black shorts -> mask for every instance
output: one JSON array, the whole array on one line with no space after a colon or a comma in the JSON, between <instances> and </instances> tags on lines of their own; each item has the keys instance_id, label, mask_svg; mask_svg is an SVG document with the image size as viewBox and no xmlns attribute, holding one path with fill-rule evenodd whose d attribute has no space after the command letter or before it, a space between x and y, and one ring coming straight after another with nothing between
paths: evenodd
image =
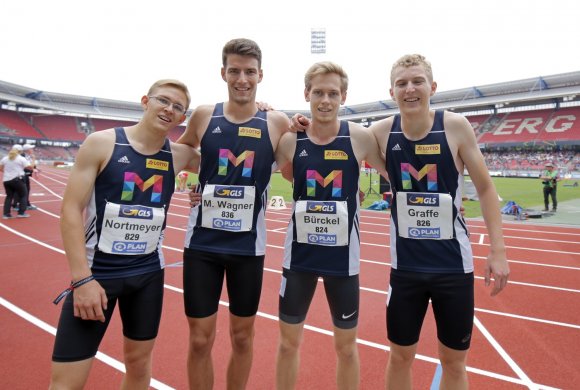
<instances>
[{"instance_id":1,"label":"black shorts","mask_svg":"<svg viewBox=\"0 0 580 390\"><path fill-rule=\"evenodd\" d=\"M279 299L279 316L280 320L290 324L297 324L305 321L317 284L318 274L292 271L284 268L282 278ZM332 317L334 326L341 329L351 329L357 326L359 314L359 275L351 276L322 276L327 299Z\"/></svg>"},{"instance_id":2,"label":"black shorts","mask_svg":"<svg viewBox=\"0 0 580 390\"><path fill-rule=\"evenodd\" d=\"M108 279L97 280L105 290L108 298L107 309L104 313L106 318L105 322L90 320L84 320L79 317L74 317L73 294L69 294L64 301L58 326L52 358L53 362L74 362L94 357L107 328L118 300L124 336L132 340L144 341L157 338L162 309L164 286L164 270L126 278Z\"/></svg>"},{"instance_id":3,"label":"black shorts","mask_svg":"<svg viewBox=\"0 0 580 390\"><path fill-rule=\"evenodd\" d=\"M257 313L262 287L264 256L245 256L205 252L184 248L184 262L183 279L185 312L188 317L197 318L209 317L217 312L222 289L223 281L225 276L229 300L229 312L240 317L251 317Z\"/></svg>"},{"instance_id":4,"label":"black shorts","mask_svg":"<svg viewBox=\"0 0 580 390\"><path fill-rule=\"evenodd\" d=\"M386 318L388 339L397 345L409 346L418 342L421 329L428 305L431 299L437 329L438 340L444 345L455 350L467 350L470 345L474 314L474 273L460 274L443 274L410 272L392 269L390 276L389 296L387 303L387 313Z\"/></svg>"}]
</instances>

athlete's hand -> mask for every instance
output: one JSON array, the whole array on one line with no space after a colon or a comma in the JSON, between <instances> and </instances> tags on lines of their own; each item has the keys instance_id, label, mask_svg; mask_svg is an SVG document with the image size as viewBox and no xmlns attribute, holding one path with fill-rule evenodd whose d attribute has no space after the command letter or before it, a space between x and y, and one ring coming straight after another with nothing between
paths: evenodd
<instances>
[{"instance_id":1,"label":"athlete's hand","mask_svg":"<svg viewBox=\"0 0 580 390\"><path fill-rule=\"evenodd\" d=\"M509 266L506 257L505 250L496 252L492 251L491 250L487 258L485 269L485 285L490 286L492 277L493 275L494 284L490 295L494 296L500 293L507 285L510 272Z\"/></svg>"},{"instance_id":2,"label":"athlete's hand","mask_svg":"<svg viewBox=\"0 0 580 390\"><path fill-rule=\"evenodd\" d=\"M275 109L266 102L256 101L256 105L259 111L272 111Z\"/></svg>"},{"instance_id":3,"label":"athlete's hand","mask_svg":"<svg viewBox=\"0 0 580 390\"><path fill-rule=\"evenodd\" d=\"M360 205L362 205L365 199L366 195L364 191L362 191L359 187L359 193Z\"/></svg>"},{"instance_id":4,"label":"athlete's hand","mask_svg":"<svg viewBox=\"0 0 580 390\"><path fill-rule=\"evenodd\" d=\"M311 123L310 119L305 116L301 114L297 113L291 119L290 131L295 133L299 131L303 131L307 130Z\"/></svg>"},{"instance_id":5,"label":"athlete's hand","mask_svg":"<svg viewBox=\"0 0 580 390\"><path fill-rule=\"evenodd\" d=\"M197 207L201 202L202 197L201 193L197 192L195 191L197 190L193 190L189 192L190 202L190 206L193 207Z\"/></svg>"},{"instance_id":6,"label":"athlete's hand","mask_svg":"<svg viewBox=\"0 0 580 390\"><path fill-rule=\"evenodd\" d=\"M91 320L105 322L105 316L103 310L107 310L107 299L106 292L96 280L93 280L78 287L73 290L73 296L74 316L82 318L84 320Z\"/></svg>"}]
</instances>

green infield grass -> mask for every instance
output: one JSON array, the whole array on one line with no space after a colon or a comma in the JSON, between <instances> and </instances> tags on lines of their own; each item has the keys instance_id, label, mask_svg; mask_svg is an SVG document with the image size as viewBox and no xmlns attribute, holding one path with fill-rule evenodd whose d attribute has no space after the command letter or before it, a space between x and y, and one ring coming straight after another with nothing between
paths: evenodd
<instances>
[{"instance_id":1,"label":"green infield grass","mask_svg":"<svg viewBox=\"0 0 580 390\"><path fill-rule=\"evenodd\" d=\"M500 202L500 208L508 201L514 201L523 208L527 208L540 210L543 209L543 200L542 185L540 180L536 178L492 178L499 194L502 199ZM379 175L375 173L368 175L361 173L359 187L366 194L365 199L361 207L365 208L369 206L374 202L382 200L382 196L379 192ZM269 192L269 196L282 196L286 202L291 202L292 198L292 187L290 183L283 179L281 173L277 172L272 174L271 181L271 188ZM564 184L571 184L575 181L561 181L558 186L558 202L580 198L580 186L573 187ZM466 212L466 217L476 217L481 216L480 205L479 201L465 201L464 205ZM188 180L188 184L193 185L197 182L197 175L189 175Z\"/></svg>"}]
</instances>

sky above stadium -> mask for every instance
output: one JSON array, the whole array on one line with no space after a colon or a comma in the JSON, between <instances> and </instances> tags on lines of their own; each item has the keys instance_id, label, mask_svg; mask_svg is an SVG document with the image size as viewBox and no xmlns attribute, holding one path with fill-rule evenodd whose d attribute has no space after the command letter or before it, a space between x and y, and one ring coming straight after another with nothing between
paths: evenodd
<instances>
[{"instance_id":1,"label":"sky above stadium","mask_svg":"<svg viewBox=\"0 0 580 390\"><path fill-rule=\"evenodd\" d=\"M186 82L192 95L192 106L227 100L226 86L220 75L222 46L231 38L244 37L254 39L262 47L264 78L258 89L258 100L267 101L277 109L302 110L309 108L303 97L303 74L313 62L331 60L343 66L349 75L350 83L346 104L351 105L389 99L389 76L392 63L404 53L422 53L432 62L435 80L443 91L576 71L580 71L580 22L580 3L576 0L492 0L336 1L296 0L286 1L180 0L152 1L148 0L52 1L41 0L13 1L2 3L0 80L44 91L137 102L155 80L162 78L176 78ZM310 54L310 34L312 28L324 28L326 32L326 54Z\"/></svg>"}]
</instances>

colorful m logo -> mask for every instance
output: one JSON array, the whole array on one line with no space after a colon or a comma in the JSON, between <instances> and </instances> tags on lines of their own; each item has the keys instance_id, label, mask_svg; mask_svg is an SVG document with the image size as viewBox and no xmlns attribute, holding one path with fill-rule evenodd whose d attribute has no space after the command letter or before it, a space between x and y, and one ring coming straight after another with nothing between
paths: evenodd
<instances>
[{"instance_id":1,"label":"colorful m logo","mask_svg":"<svg viewBox=\"0 0 580 390\"><path fill-rule=\"evenodd\" d=\"M420 181L423 177L427 176L427 191L437 191L437 164L427 164L418 172L411 164L407 163L401 163L401 170L402 186L403 190L412 190L412 184L411 177L413 177L416 181Z\"/></svg>"},{"instance_id":2,"label":"colorful m logo","mask_svg":"<svg viewBox=\"0 0 580 390\"><path fill-rule=\"evenodd\" d=\"M315 170L307 170L306 176L307 188L307 196L311 196L314 197L316 193L316 182L323 187L327 187L328 184L332 182L332 197L340 197L342 188L342 170L333 170L329 175L324 178Z\"/></svg>"},{"instance_id":3,"label":"colorful m logo","mask_svg":"<svg viewBox=\"0 0 580 390\"><path fill-rule=\"evenodd\" d=\"M243 152L237 157L228 149L219 149L219 155L218 174L223 176L227 175L228 165L228 161L232 163L236 168L241 162L245 162L244 163L242 174L243 177L251 177L254 159L255 152L247 150Z\"/></svg>"},{"instance_id":4,"label":"colorful m logo","mask_svg":"<svg viewBox=\"0 0 580 390\"><path fill-rule=\"evenodd\" d=\"M131 172L125 172L124 177L124 182L121 196L121 200L126 201L130 201L133 199L133 195L136 185L143 193L152 186L151 202L161 202L161 198L163 185L163 175L154 175L145 181L143 181L137 173Z\"/></svg>"}]
</instances>

